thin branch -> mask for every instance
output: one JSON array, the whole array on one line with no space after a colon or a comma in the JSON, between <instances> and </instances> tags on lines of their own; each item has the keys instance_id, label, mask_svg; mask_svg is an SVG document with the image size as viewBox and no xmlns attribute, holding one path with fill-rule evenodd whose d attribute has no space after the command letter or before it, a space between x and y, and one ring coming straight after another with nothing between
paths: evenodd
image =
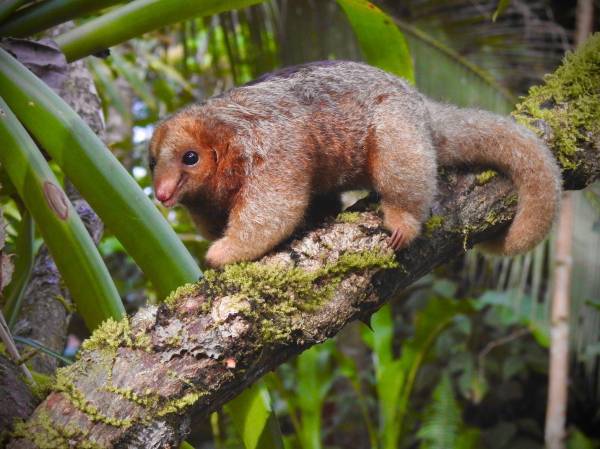
<instances>
[{"instance_id":1,"label":"thin branch","mask_svg":"<svg viewBox=\"0 0 600 449\"><path fill-rule=\"evenodd\" d=\"M13 362L18 365L19 365L20 369L27 380L34 384L36 384L29 370L25 364L21 362L21 358L15 343L13 339L3 314L0 310L0 338Z\"/></svg>"},{"instance_id":2,"label":"thin branch","mask_svg":"<svg viewBox=\"0 0 600 449\"><path fill-rule=\"evenodd\" d=\"M548 449L565 449L566 425L568 398L569 362L569 319L571 304L571 275L573 263L572 258L573 230L573 195L570 191L563 194L562 204L557 229L554 277L554 290L552 296L552 302L550 332L551 337L550 350L548 401L546 411L545 434L545 442ZM593 0L578 0L577 4L576 27L575 41L577 46L582 45L593 30Z\"/></svg>"}]
</instances>

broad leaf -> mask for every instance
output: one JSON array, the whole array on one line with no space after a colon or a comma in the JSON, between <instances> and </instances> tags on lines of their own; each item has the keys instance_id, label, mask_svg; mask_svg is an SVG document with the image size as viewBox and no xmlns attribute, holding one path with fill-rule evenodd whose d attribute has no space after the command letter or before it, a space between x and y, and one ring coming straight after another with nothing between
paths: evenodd
<instances>
[{"instance_id":1,"label":"broad leaf","mask_svg":"<svg viewBox=\"0 0 600 449\"><path fill-rule=\"evenodd\" d=\"M270 406L270 401L269 392L262 382L253 385L240 394L238 397L228 403L225 408L229 413L231 417L235 428L242 440L246 449L282 449L283 447L279 426Z\"/></svg>"},{"instance_id":2,"label":"broad leaf","mask_svg":"<svg viewBox=\"0 0 600 449\"><path fill-rule=\"evenodd\" d=\"M393 19L372 3L366 0L337 0L337 2L345 12L355 33L366 61L372 65L404 78L414 84L414 77L412 61L403 33L398 29Z\"/></svg>"}]
</instances>

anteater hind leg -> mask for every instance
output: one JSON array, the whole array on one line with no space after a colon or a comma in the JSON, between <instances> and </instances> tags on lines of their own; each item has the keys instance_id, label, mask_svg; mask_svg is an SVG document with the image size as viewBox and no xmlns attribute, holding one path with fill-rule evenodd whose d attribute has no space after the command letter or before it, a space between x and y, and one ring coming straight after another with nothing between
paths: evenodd
<instances>
[{"instance_id":1,"label":"anteater hind leg","mask_svg":"<svg viewBox=\"0 0 600 449\"><path fill-rule=\"evenodd\" d=\"M396 250L406 247L419 234L421 226L427 215L436 190L437 175L435 153L427 130L422 128L416 118L403 118L399 109L391 107L384 109L383 113L377 114L379 121L374 127L373 144L370 149L371 175L374 188L380 193L385 227L392 232L390 246Z\"/></svg>"}]
</instances>

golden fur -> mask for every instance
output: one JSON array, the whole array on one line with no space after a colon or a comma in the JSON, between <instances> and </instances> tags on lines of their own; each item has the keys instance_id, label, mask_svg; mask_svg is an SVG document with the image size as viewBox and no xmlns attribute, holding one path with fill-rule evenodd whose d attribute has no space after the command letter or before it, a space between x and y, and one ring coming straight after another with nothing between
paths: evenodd
<instances>
[{"instance_id":1,"label":"golden fur","mask_svg":"<svg viewBox=\"0 0 600 449\"><path fill-rule=\"evenodd\" d=\"M419 233L435 194L438 165L478 164L496 168L512 178L519 192L518 212L511 227L493 246L496 251L505 254L516 254L530 249L546 235L557 212L560 192L560 174L552 154L533 134L506 118L474 109L461 109L437 103L423 96L400 79L373 67L353 62L325 62L303 65L266 75L251 83L231 90L202 104L186 108L164 121L157 127L150 145L156 196L169 206L179 202L188 208L201 234L216 240L207 253L207 262L215 267L234 262L256 259L290 236L305 217L313 199L349 189L366 188L377 190L381 197L385 225L392 233L392 245L397 249L408 245ZM191 166L182 163L182 156L190 150L198 153L199 161Z\"/></svg>"}]
</instances>

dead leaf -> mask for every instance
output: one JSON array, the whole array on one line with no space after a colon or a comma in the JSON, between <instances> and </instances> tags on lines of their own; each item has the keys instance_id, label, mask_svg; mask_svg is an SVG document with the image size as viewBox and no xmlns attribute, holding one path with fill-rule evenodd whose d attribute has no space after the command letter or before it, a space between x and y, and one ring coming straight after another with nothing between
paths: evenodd
<instances>
[{"instance_id":1,"label":"dead leaf","mask_svg":"<svg viewBox=\"0 0 600 449\"><path fill-rule=\"evenodd\" d=\"M4 38L0 40L0 46L17 58L23 64L37 76L43 80L48 85L56 91L60 91L67 78L67 62L65 56L59 49L56 43L50 39L42 39L38 41L32 41L23 39L9 38Z\"/></svg>"}]
</instances>

